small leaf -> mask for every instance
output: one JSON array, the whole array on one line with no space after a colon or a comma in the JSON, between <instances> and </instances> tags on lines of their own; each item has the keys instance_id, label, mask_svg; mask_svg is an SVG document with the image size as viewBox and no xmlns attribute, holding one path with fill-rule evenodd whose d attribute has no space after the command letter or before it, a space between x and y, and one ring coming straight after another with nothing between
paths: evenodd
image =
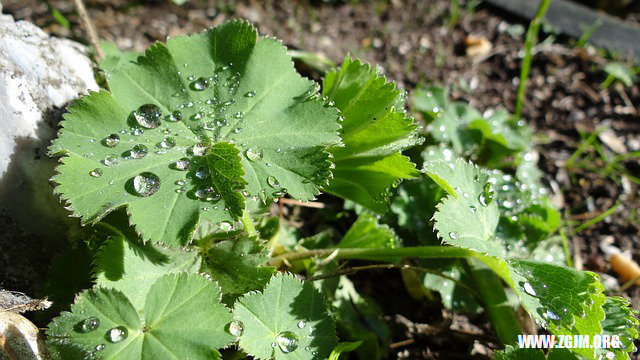
<instances>
[{"instance_id":1,"label":"small leaf","mask_svg":"<svg viewBox=\"0 0 640 360\"><path fill-rule=\"evenodd\" d=\"M380 224L374 216L368 213L363 212L347 232L337 246L338 248L393 248L399 246L399 242L393 229L384 224Z\"/></svg>"},{"instance_id":2,"label":"small leaf","mask_svg":"<svg viewBox=\"0 0 640 360\"><path fill-rule=\"evenodd\" d=\"M211 275L214 280L220 284L223 293L237 296L252 290L261 290L267 283L275 271L275 268L265 265L269 258L267 253L263 247L253 238L241 238L236 240L225 240L218 242L208 250L205 260L207 272Z\"/></svg>"},{"instance_id":3,"label":"small leaf","mask_svg":"<svg viewBox=\"0 0 640 360\"><path fill-rule=\"evenodd\" d=\"M164 275L150 289L146 298L143 318L139 315L142 309L136 309L121 291L110 289L97 289L83 292L77 298L70 312L64 312L50 324L47 334L54 347L61 348L68 352L82 353L86 356L98 356L103 359L181 358L188 357L196 359L215 358L218 348L225 346L233 340L233 336L223 330L232 318L230 312L218 301L220 294L219 287L200 276L183 274ZM187 323L183 319L190 319Z\"/></svg>"},{"instance_id":4,"label":"small leaf","mask_svg":"<svg viewBox=\"0 0 640 360\"><path fill-rule=\"evenodd\" d=\"M114 237L102 246L96 257L95 263L96 271L96 285L105 288L110 288L121 291L128 299L136 309L143 309L147 294L152 285L163 275L181 272L196 273L200 267L200 258L197 252L160 247L149 244L141 244L134 240L128 239L123 235Z\"/></svg>"},{"instance_id":5,"label":"small leaf","mask_svg":"<svg viewBox=\"0 0 640 360\"><path fill-rule=\"evenodd\" d=\"M68 202L75 216L81 217L84 223L96 222L114 209L126 206L132 223L143 239L175 246L187 244L192 238L194 229L201 224L229 222L237 219L244 207L240 189L247 196L267 201L286 192L294 198L305 201L314 198L331 173L327 146L339 143L337 110L324 105L317 95L319 85L297 74L284 46L272 38L258 37L254 28L245 21L233 20L200 34L168 39L167 45L154 44L134 63L121 64L106 74L110 92L93 93L78 100L65 116L59 135L50 148L54 155L63 155L55 180L59 185L55 190ZM215 171L217 165L225 165L224 172ZM210 187L220 193L212 195Z\"/></svg>"},{"instance_id":6,"label":"small leaf","mask_svg":"<svg viewBox=\"0 0 640 360\"><path fill-rule=\"evenodd\" d=\"M493 199L495 193L489 180L489 175L473 164L459 159L452 163L440 160L426 163L424 167L425 173L450 194L439 206L435 216L435 228L446 243L473 250L490 255L499 257L504 255L504 247L501 241L495 237L495 232L499 217L498 209L496 203Z\"/></svg>"},{"instance_id":7,"label":"small leaf","mask_svg":"<svg viewBox=\"0 0 640 360\"><path fill-rule=\"evenodd\" d=\"M606 355L611 352L615 354L615 359L628 359L628 352L634 353L636 350L634 343L638 338L638 310L630 308L629 301L621 297L607 297L603 307L605 314L605 318L602 322L603 335L607 335L611 336L615 335L619 337L621 347L617 349L612 348L608 349L600 349L600 353L606 358L611 359L610 355Z\"/></svg>"},{"instance_id":8,"label":"small leaf","mask_svg":"<svg viewBox=\"0 0 640 360\"><path fill-rule=\"evenodd\" d=\"M234 313L235 320L241 322L244 326L244 330L240 336L239 347L257 359L325 359L333 349L337 342L335 334L335 325L327 313L326 304L323 297L316 290L311 283L298 281L292 274L280 274L273 277L262 293L256 292L245 295L236 302Z\"/></svg>"},{"instance_id":9,"label":"small leaf","mask_svg":"<svg viewBox=\"0 0 640 360\"><path fill-rule=\"evenodd\" d=\"M436 86L425 87L417 87L412 93L412 102L414 111L418 111L424 114L428 122L432 121L445 109L448 104L448 92L446 88Z\"/></svg>"},{"instance_id":10,"label":"small leaf","mask_svg":"<svg viewBox=\"0 0 640 360\"><path fill-rule=\"evenodd\" d=\"M339 360L340 355L343 353L350 352L356 350L362 343L362 341L358 341L354 342L345 342L339 343L331 353L328 360Z\"/></svg>"},{"instance_id":11,"label":"small leaf","mask_svg":"<svg viewBox=\"0 0 640 360\"><path fill-rule=\"evenodd\" d=\"M622 82L625 86L630 87L637 81L636 75L632 68L624 64L616 62L607 64L604 68L604 71L611 76L618 80Z\"/></svg>"},{"instance_id":12,"label":"small leaf","mask_svg":"<svg viewBox=\"0 0 640 360\"><path fill-rule=\"evenodd\" d=\"M335 146L331 148L335 163L334 176L324 190L340 197L351 200L373 211L384 212L387 208L389 200L388 188L404 179L415 178L419 175L411 161L400 153L404 149L421 141L416 136L417 126L412 119L405 116L402 107L405 101L399 101L403 95L392 82L388 82L367 64L363 64L358 60L352 61L348 56L343 63L342 67L327 74L324 80L323 94L340 109L343 120L343 147Z\"/></svg>"}]
</instances>

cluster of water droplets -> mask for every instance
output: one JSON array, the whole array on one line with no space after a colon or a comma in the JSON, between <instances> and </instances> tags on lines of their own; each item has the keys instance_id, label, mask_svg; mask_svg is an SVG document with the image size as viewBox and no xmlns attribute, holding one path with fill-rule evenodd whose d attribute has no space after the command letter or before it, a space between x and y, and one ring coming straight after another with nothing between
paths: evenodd
<instances>
[{"instance_id":1,"label":"cluster of water droplets","mask_svg":"<svg viewBox=\"0 0 640 360\"><path fill-rule=\"evenodd\" d=\"M107 342L115 344L124 341L128 336L128 329L123 326L117 326L108 329L104 334L104 338ZM76 326L76 331L86 334L92 333L100 328L101 322L97 317L89 317L79 322ZM96 345L93 349L94 352L98 352L104 350L107 346L104 342Z\"/></svg>"}]
</instances>

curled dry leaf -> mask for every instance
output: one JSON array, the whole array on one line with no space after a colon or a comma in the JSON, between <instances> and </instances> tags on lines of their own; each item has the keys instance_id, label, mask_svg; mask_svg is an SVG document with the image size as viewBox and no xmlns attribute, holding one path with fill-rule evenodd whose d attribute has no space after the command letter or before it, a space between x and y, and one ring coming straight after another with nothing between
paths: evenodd
<instances>
[{"instance_id":1,"label":"curled dry leaf","mask_svg":"<svg viewBox=\"0 0 640 360\"><path fill-rule=\"evenodd\" d=\"M0 358L12 360L39 360L47 358L45 351L46 347L38 329L34 324L19 314L10 311L0 310Z\"/></svg>"}]
</instances>

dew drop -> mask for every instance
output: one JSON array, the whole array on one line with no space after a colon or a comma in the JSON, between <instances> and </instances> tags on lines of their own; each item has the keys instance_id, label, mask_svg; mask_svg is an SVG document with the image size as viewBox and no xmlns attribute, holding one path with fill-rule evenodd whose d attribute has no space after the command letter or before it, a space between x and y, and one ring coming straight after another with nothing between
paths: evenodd
<instances>
[{"instance_id":1,"label":"dew drop","mask_svg":"<svg viewBox=\"0 0 640 360\"><path fill-rule=\"evenodd\" d=\"M189 158L185 157L182 158L176 161L175 165L177 169L185 171L189 169L191 163Z\"/></svg>"},{"instance_id":2,"label":"dew drop","mask_svg":"<svg viewBox=\"0 0 640 360\"><path fill-rule=\"evenodd\" d=\"M243 334L244 328L244 324L240 321L234 321L229 324L228 332L232 335L239 337Z\"/></svg>"},{"instance_id":3,"label":"dew drop","mask_svg":"<svg viewBox=\"0 0 640 360\"><path fill-rule=\"evenodd\" d=\"M537 294L530 283L526 282L523 285L524 292L531 296L537 296Z\"/></svg>"},{"instance_id":4,"label":"dew drop","mask_svg":"<svg viewBox=\"0 0 640 360\"><path fill-rule=\"evenodd\" d=\"M207 79L203 77L199 77L198 79L194 81L191 85L192 90L197 91L201 91L205 90L209 87L209 83Z\"/></svg>"},{"instance_id":5,"label":"dew drop","mask_svg":"<svg viewBox=\"0 0 640 360\"><path fill-rule=\"evenodd\" d=\"M267 182L270 186L274 188L278 188L280 187L280 183L279 182L275 177L270 175L270 176L267 177Z\"/></svg>"},{"instance_id":6,"label":"dew drop","mask_svg":"<svg viewBox=\"0 0 640 360\"><path fill-rule=\"evenodd\" d=\"M249 148L245 151L245 155L247 159L253 162L254 162L258 161L262 159L263 155L262 151L259 149Z\"/></svg>"},{"instance_id":7,"label":"dew drop","mask_svg":"<svg viewBox=\"0 0 640 360\"><path fill-rule=\"evenodd\" d=\"M119 326L109 330L106 335L107 340L112 343L117 343L122 341L126 339L128 334L128 333L127 329L123 326Z\"/></svg>"},{"instance_id":8,"label":"dew drop","mask_svg":"<svg viewBox=\"0 0 640 360\"><path fill-rule=\"evenodd\" d=\"M247 92L245 95L245 97L249 97L250 98L255 96L255 92L251 91Z\"/></svg>"},{"instance_id":9,"label":"dew drop","mask_svg":"<svg viewBox=\"0 0 640 360\"><path fill-rule=\"evenodd\" d=\"M204 143L197 143L199 144L195 144L192 149L193 155L197 156L201 156L205 155L209 147L208 144Z\"/></svg>"},{"instance_id":10,"label":"dew drop","mask_svg":"<svg viewBox=\"0 0 640 360\"><path fill-rule=\"evenodd\" d=\"M94 317L90 317L84 320L83 320L81 324L80 325L80 329L83 333L87 333L92 331L98 328L100 324L100 322L98 318Z\"/></svg>"},{"instance_id":11,"label":"dew drop","mask_svg":"<svg viewBox=\"0 0 640 360\"><path fill-rule=\"evenodd\" d=\"M103 144L111 148L115 147L120 141L120 137L116 134L111 134L103 140Z\"/></svg>"},{"instance_id":12,"label":"dew drop","mask_svg":"<svg viewBox=\"0 0 640 360\"><path fill-rule=\"evenodd\" d=\"M148 154L148 150L147 146L142 144L138 144L133 147L130 151L130 155L132 158L139 159L143 158Z\"/></svg>"},{"instance_id":13,"label":"dew drop","mask_svg":"<svg viewBox=\"0 0 640 360\"><path fill-rule=\"evenodd\" d=\"M276 338L276 342L280 350L284 353L288 353L292 352L296 350L299 344L299 340L297 336L292 332L288 331L285 331L278 334Z\"/></svg>"},{"instance_id":14,"label":"dew drop","mask_svg":"<svg viewBox=\"0 0 640 360\"><path fill-rule=\"evenodd\" d=\"M299 321L297 324L297 326L299 329L303 329L306 325L307 324L303 321Z\"/></svg>"},{"instance_id":15,"label":"dew drop","mask_svg":"<svg viewBox=\"0 0 640 360\"><path fill-rule=\"evenodd\" d=\"M180 121L183 117L183 115L179 110L175 110L170 114L165 117L165 120L172 122L176 122Z\"/></svg>"},{"instance_id":16,"label":"dew drop","mask_svg":"<svg viewBox=\"0 0 640 360\"><path fill-rule=\"evenodd\" d=\"M107 155L103 161L103 164L107 166L112 166L117 164L119 160L118 156L114 155Z\"/></svg>"},{"instance_id":17,"label":"dew drop","mask_svg":"<svg viewBox=\"0 0 640 360\"><path fill-rule=\"evenodd\" d=\"M552 311L551 310L547 310L545 313L545 317L550 319L556 321L560 320L560 317Z\"/></svg>"},{"instance_id":18,"label":"dew drop","mask_svg":"<svg viewBox=\"0 0 640 360\"><path fill-rule=\"evenodd\" d=\"M151 129L156 128L160 125L161 121L162 115L161 109L156 105L152 104L146 104L139 107L133 114L137 122L144 127Z\"/></svg>"},{"instance_id":19,"label":"dew drop","mask_svg":"<svg viewBox=\"0 0 640 360\"><path fill-rule=\"evenodd\" d=\"M133 186L135 191L141 196L145 197L150 196L156 193L160 187L160 178L156 174L149 172L143 172L133 178Z\"/></svg>"},{"instance_id":20,"label":"dew drop","mask_svg":"<svg viewBox=\"0 0 640 360\"><path fill-rule=\"evenodd\" d=\"M475 213L477 210L478 209L474 206L469 206L469 209L470 207L471 212Z\"/></svg>"},{"instance_id":21,"label":"dew drop","mask_svg":"<svg viewBox=\"0 0 640 360\"><path fill-rule=\"evenodd\" d=\"M204 179L208 177L209 173L207 168L205 166L201 166L196 170L195 175L196 177L200 179Z\"/></svg>"},{"instance_id":22,"label":"dew drop","mask_svg":"<svg viewBox=\"0 0 640 360\"><path fill-rule=\"evenodd\" d=\"M168 137L158 144L158 147L165 149L169 149L174 147L176 144L176 143L175 139L171 137Z\"/></svg>"},{"instance_id":23,"label":"dew drop","mask_svg":"<svg viewBox=\"0 0 640 360\"><path fill-rule=\"evenodd\" d=\"M90 176L97 178L101 176L102 176L103 173L101 169L96 168L96 169L93 170L89 172Z\"/></svg>"},{"instance_id":24,"label":"dew drop","mask_svg":"<svg viewBox=\"0 0 640 360\"><path fill-rule=\"evenodd\" d=\"M193 120L198 120L202 119L205 115L204 112L200 111L196 112L191 118Z\"/></svg>"},{"instance_id":25,"label":"dew drop","mask_svg":"<svg viewBox=\"0 0 640 360\"><path fill-rule=\"evenodd\" d=\"M457 240L459 235L457 234L459 233L455 232L451 231L453 232L449 232L448 236L453 240Z\"/></svg>"},{"instance_id":26,"label":"dew drop","mask_svg":"<svg viewBox=\"0 0 640 360\"><path fill-rule=\"evenodd\" d=\"M221 230L224 231L228 231L232 230L233 227L231 223L224 221L219 224Z\"/></svg>"},{"instance_id":27,"label":"dew drop","mask_svg":"<svg viewBox=\"0 0 640 360\"><path fill-rule=\"evenodd\" d=\"M106 347L106 345L104 344L99 344L95 346L94 351L96 351L96 352L104 350Z\"/></svg>"},{"instance_id":28,"label":"dew drop","mask_svg":"<svg viewBox=\"0 0 640 360\"><path fill-rule=\"evenodd\" d=\"M482 206L487 206L490 204L494 197L494 192L491 187L491 183L487 182L489 183L486 183L483 189L483 192L480 194L478 199Z\"/></svg>"}]
</instances>

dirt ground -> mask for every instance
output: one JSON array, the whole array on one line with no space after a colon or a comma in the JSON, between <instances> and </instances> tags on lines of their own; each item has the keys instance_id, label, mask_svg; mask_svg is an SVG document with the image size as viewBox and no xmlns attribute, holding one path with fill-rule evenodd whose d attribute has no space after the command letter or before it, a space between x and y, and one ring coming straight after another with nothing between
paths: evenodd
<instances>
[{"instance_id":1,"label":"dirt ground","mask_svg":"<svg viewBox=\"0 0 640 360\"><path fill-rule=\"evenodd\" d=\"M449 0L344 1L248 1L230 2L193 0L180 7L164 1L85 0L101 38L115 42L123 50L142 50L152 42L164 40L168 36L197 32L216 25L231 17L241 17L253 21L260 33L279 37L288 47L322 54L338 64L347 53L378 65L388 77L409 91L419 84L442 84L450 86L453 99L466 101L481 111L496 109L514 110L526 22L494 9L480 6L468 13L462 6L459 24L453 28L448 25ZM604 166L591 150L587 151L588 160L583 166L565 167L567 161L582 142L581 133L590 133L604 125L612 131L601 133L602 152L608 156L640 150L640 118L635 104L640 104L640 90L637 85L626 89L618 85L602 91L600 85L607 75L601 70L608 61L591 49L577 48L570 39L547 32L541 36L546 42L536 48L523 115L538 132L540 163L557 204L574 227L601 214L617 202L621 203L614 213L595 225L568 238L576 267L608 274L615 288L615 279L599 246L602 241L612 239L615 245L631 253L636 261L640 261L640 185L624 173L640 177L640 162L637 156L621 161L621 169L608 174L601 171ZM408 297L396 273L389 273L389 283L374 285L362 290L373 294L379 300L394 331L393 345L388 358L445 358L489 358L494 338L490 328L483 319L443 313L418 305ZM85 34L74 11L72 1L50 0L50 4L61 12L71 23L70 31L54 21L46 4L38 0L4 0L4 11L17 18L34 22L51 34L86 42ZM482 56L470 57L465 54L464 38L469 34L486 38L493 48ZM640 288L632 287L624 293L637 309L640 305Z\"/></svg>"}]
</instances>

